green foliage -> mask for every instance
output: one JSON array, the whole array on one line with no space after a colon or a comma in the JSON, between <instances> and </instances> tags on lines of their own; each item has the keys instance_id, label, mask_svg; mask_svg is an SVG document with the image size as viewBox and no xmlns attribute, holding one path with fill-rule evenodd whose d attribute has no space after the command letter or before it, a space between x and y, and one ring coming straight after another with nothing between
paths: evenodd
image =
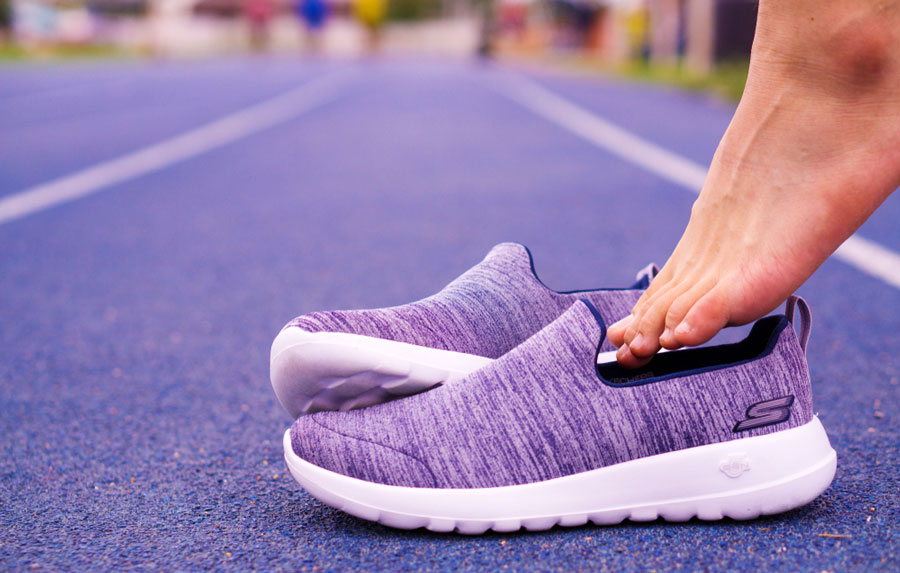
<instances>
[{"instance_id":1,"label":"green foliage","mask_svg":"<svg viewBox=\"0 0 900 573\"><path fill-rule=\"evenodd\" d=\"M411 21L427 19L439 16L441 11L441 0L388 0L387 19L395 21Z\"/></svg>"},{"instance_id":2,"label":"green foliage","mask_svg":"<svg viewBox=\"0 0 900 573\"><path fill-rule=\"evenodd\" d=\"M615 66L604 64L595 58L582 55L561 54L553 54L538 59L553 66L558 66L584 73L594 73L606 75L616 75L643 82L671 85L692 91L712 93L722 98L736 102L740 100L746 82L749 69L749 60L745 59L722 62L716 65L708 75L700 75L690 70L682 63L667 65L655 64L639 57Z\"/></svg>"},{"instance_id":3,"label":"green foliage","mask_svg":"<svg viewBox=\"0 0 900 573\"><path fill-rule=\"evenodd\" d=\"M0 0L0 33L11 28L12 21L12 11L11 0Z\"/></svg>"},{"instance_id":4,"label":"green foliage","mask_svg":"<svg viewBox=\"0 0 900 573\"><path fill-rule=\"evenodd\" d=\"M659 65L640 60L634 60L616 68L613 70L627 77L643 81L673 85L694 91L712 92L721 97L736 102L740 100L745 86L749 69L749 60L738 60L723 62L716 65L709 75L698 75L690 71L683 65Z\"/></svg>"},{"instance_id":5,"label":"green foliage","mask_svg":"<svg viewBox=\"0 0 900 573\"><path fill-rule=\"evenodd\" d=\"M105 45L46 45L38 47L29 48L13 43L4 43L0 40L0 62L26 62L53 60L112 59L123 59L138 58L144 55L140 51L123 49L115 46Z\"/></svg>"}]
</instances>

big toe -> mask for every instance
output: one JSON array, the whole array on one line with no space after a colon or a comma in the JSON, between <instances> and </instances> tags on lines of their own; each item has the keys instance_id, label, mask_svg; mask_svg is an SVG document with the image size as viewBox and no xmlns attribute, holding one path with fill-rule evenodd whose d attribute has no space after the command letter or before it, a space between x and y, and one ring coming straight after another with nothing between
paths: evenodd
<instances>
[{"instance_id":1,"label":"big toe","mask_svg":"<svg viewBox=\"0 0 900 573\"><path fill-rule=\"evenodd\" d=\"M672 339L678 346L694 346L702 344L710 340L723 328L728 325L730 319L726 299L714 289L702 296L689 307L680 323L672 331Z\"/></svg>"}]
</instances>

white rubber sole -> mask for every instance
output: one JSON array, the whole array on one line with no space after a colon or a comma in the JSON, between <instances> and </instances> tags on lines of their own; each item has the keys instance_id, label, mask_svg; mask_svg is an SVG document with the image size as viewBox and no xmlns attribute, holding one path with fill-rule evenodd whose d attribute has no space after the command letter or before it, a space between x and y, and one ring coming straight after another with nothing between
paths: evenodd
<instances>
[{"instance_id":1,"label":"white rubber sole","mask_svg":"<svg viewBox=\"0 0 900 573\"><path fill-rule=\"evenodd\" d=\"M818 418L801 427L763 436L746 438L657 455L587 472L531 484L479 489L440 489L399 487L372 483L338 474L311 464L298 457L292 450L289 431L284 434L285 459L292 475L312 495L328 505L367 520L402 529L425 528L432 531L477 534L487 531L546 530L556 525L615 524L624 520L649 521L661 517L669 521L686 521L695 516L703 520L718 520L726 517L742 520L783 512L807 504L821 494L833 480L837 457Z\"/></svg>"},{"instance_id":2,"label":"white rubber sole","mask_svg":"<svg viewBox=\"0 0 900 573\"><path fill-rule=\"evenodd\" d=\"M276 337L271 348L270 377L277 399L293 418L318 411L347 410L370 406L417 393L458 379L493 362L490 358L353 334L328 332L309 332L294 327L285 329ZM615 352L605 352L598 357L598 363L615 361Z\"/></svg>"},{"instance_id":3,"label":"white rubber sole","mask_svg":"<svg viewBox=\"0 0 900 573\"><path fill-rule=\"evenodd\" d=\"M457 379L492 362L489 358L353 334L326 332L312 333L296 328L287 328L275 338L271 353L270 376L276 396L292 417L324 410L346 410L379 404L396 398L421 392L437 385Z\"/></svg>"}]
</instances>

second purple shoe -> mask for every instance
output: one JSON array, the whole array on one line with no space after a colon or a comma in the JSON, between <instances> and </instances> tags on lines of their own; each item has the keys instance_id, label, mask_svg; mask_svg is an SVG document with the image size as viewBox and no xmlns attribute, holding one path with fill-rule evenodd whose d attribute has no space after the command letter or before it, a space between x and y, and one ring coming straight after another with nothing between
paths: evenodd
<instances>
[{"instance_id":1,"label":"second purple shoe","mask_svg":"<svg viewBox=\"0 0 900 573\"><path fill-rule=\"evenodd\" d=\"M285 455L291 473L312 496L356 516L395 527L478 533L485 531L543 530L556 525L609 524L630 520L746 519L800 507L820 495L833 480L837 459L821 423L814 414L805 350L809 332L809 311L802 299L791 298L786 316L770 316L757 322L748 337L739 343L662 353L638 371L624 370L615 363L597 365L596 356L605 334L604 321L591 303L579 301L558 319L505 356L456 383L401 400L354 412L324 412L299 418L284 436ZM791 327L796 309L800 313L800 335Z\"/></svg>"},{"instance_id":2,"label":"second purple shoe","mask_svg":"<svg viewBox=\"0 0 900 573\"><path fill-rule=\"evenodd\" d=\"M604 289L558 293L545 286L536 275L529 249L517 243L503 243L493 248L484 260L431 297L406 305L381 309L316 312L295 318L283 328L271 346L270 376L277 398L292 417L323 410L345 410L377 404L422 391L459 378L498 359L550 323L580 298L588 300L611 320L626 317L657 271L655 265L648 265L629 289ZM615 347L604 343L602 351L614 352Z\"/></svg>"}]
</instances>

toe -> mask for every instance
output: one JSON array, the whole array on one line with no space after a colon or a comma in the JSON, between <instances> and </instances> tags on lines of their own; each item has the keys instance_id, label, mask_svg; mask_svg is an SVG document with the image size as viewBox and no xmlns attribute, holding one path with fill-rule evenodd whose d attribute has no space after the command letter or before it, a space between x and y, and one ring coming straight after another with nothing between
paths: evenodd
<instances>
[{"instance_id":1,"label":"toe","mask_svg":"<svg viewBox=\"0 0 900 573\"><path fill-rule=\"evenodd\" d=\"M634 320L634 315L632 314L609 326L607 330L607 337L610 342L617 347L621 347L624 343L624 339L626 330Z\"/></svg>"},{"instance_id":2,"label":"toe","mask_svg":"<svg viewBox=\"0 0 900 573\"><path fill-rule=\"evenodd\" d=\"M677 285L673 285L673 287L659 294L652 303L636 321L637 323L635 335L628 343L632 354L639 357L650 357L660 349L660 337L664 331L666 315L672 301L681 295L677 289Z\"/></svg>"},{"instance_id":3,"label":"toe","mask_svg":"<svg viewBox=\"0 0 900 573\"><path fill-rule=\"evenodd\" d=\"M648 289L642 293L637 302L635 303L630 315L621 320L611 327L608 333L611 342L616 346L620 346L623 344L630 344L632 340L636 335L638 331L638 326L643 315L656 299L661 291L664 291L667 284L665 280L666 276L661 272L653 281Z\"/></svg>"},{"instance_id":4,"label":"toe","mask_svg":"<svg viewBox=\"0 0 900 573\"><path fill-rule=\"evenodd\" d=\"M659 340L662 347L671 350L680 348L685 345L679 341L675 334L675 330L683 323L686 315L702 296L709 292L710 288L705 284L696 284L688 290L674 299L667 309L665 316L665 324L663 332L660 336Z\"/></svg>"},{"instance_id":5,"label":"toe","mask_svg":"<svg viewBox=\"0 0 900 573\"><path fill-rule=\"evenodd\" d=\"M729 318L726 299L714 289L700 297L686 312L683 319L672 331L676 343L683 346L695 346L707 342L729 323Z\"/></svg>"},{"instance_id":6,"label":"toe","mask_svg":"<svg viewBox=\"0 0 900 573\"><path fill-rule=\"evenodd\" d=\"M665 267L642 295L632 309L631 315L611 326L608 335L610 341L616 346L629 345L632 354L645 355L651 355L659 349L658 338L661 332L661 328L657 332L657 326L663 324L663 316L659 316L657 308L661 301L668 301L679 293L678 282L671 279L669 271Z\"/></svg>"},{"instance_id":7,"label":"toe","mask_svg":"<svg viewBox=\"0 0 900 573\"><path fill-rule=\"evenodd\" d=\"M620 365L626 368L633 369L638 368L646 364L650 361L650 358L638 357L631 353L629 346L623 345L617 350L616 358Z\"/></svg>"},{"instance_id":8,"label":"toe","mask_svg":"<svg viewBox=\"0 0 900 573\"><path fill-rule=\"evenodd\" d=\"M661 347L670 350L680 349L683 345L680 344L674 334L674 329L667 326L664 330L659 339Z\"/></svg>"}]
</instances>

